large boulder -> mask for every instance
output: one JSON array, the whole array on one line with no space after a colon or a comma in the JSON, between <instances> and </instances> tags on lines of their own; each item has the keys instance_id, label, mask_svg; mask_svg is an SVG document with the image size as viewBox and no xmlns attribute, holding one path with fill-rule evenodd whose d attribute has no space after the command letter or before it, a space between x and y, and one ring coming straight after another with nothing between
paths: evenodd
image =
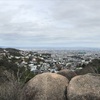
<instances>
[{"instance_id":1,"label":"large boulder","mask_svg":"<svg viewBox=\"0 0 100 100\"><path fill-rule=\"evenodd\" d=\"M70 82L68 87L67 90L67 94L68 100L100 100L100 75L98 74L84 74L86 75L82 75L74 77Z\"/></svg>"},{"instance_id":2,"label":"large boulder","mask_svg":"<svg viewBox=\"0 0 100 100\"><path fill-rule=\"evenodd\" d=\"M36 76L27 83L23 89L23 94L22 92L23 98L22 96L21 100L67 100L66 96L67 88L66 88L68 85L68 79L67 79L64 77L60 75L53 73L42 73L44 74L40 74Z\"/></svg>"},{"instance_id":3,"label":"large boulder","mask_svg":"<svg viewBox=\"0 0 100 100\"><path fill-rule=\"evenodd\" d=\"M56 73L64 76L69 80L69 81L78 74L74 73L76 72L66 69L64 69Z\"/></svg>"}]
</instances>

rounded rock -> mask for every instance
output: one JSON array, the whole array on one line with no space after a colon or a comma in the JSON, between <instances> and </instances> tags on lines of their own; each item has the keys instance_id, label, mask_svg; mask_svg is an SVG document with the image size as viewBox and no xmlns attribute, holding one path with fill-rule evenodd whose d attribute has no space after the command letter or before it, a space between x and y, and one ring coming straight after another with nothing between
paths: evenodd
<instances>
[{"instance_id":1,"label":"rounded rock","mask_svg":"<svg viewBox=\"0 0 100 100\"><path fill-rule=\"evenodd\" d=\"M22 92L23 98L20 100L67 100L66 93L67 91L68 81L69 83L68 79L67 79L64 77L55 73L42 73L44 74L40 74L31 79L25 86L23 89L23 94Z\"/></svg>"},{"instance_id":2,"label":"rounded rock","mask_svg":"<svg viewBox=\"0 0 100 100\"><path fill-rule=\"evenodd\" d=\"M74 77L70 82L68 87L67 90L67 94L68 100L100 100L100 75L98 74L85 74L87 75L82 75Z\"/></svg>"},{"instance_id":3,"label":"rounded rock","mask_svg":"<svg viewBox=\"0 0 100 100\"><path fill-rule=\"evenodd\" d=\"M78 74L74 73L76 72L66 69L64 69L60 71L56 74L59 74L66 77L69 81Z\"/></svg>"}]
</instances>

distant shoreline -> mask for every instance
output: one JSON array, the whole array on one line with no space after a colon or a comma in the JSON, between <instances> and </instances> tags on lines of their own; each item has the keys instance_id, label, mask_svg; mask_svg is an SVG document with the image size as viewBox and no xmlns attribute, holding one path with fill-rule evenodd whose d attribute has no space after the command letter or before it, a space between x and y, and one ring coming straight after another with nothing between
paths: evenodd
<instances>
[{"instance_id":1,"label":"distant shoreline","mask_svg":"<svg viewBox=\"0 0 100 100\"><path fill-rule=\"evenodd\" d=\"M83 50L88 51L86 50L93 51L100 51L100 48L90 47L12 47L0 46L0 48L13 48L23 50L77 50L75 51L79 50Z\"/></svg>"}]
</instances>

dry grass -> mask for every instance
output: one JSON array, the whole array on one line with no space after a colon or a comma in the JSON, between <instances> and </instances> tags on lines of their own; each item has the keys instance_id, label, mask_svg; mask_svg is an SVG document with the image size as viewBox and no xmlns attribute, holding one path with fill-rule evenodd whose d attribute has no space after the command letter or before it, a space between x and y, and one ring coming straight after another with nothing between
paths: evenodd
<instances>
[{"instance_id":1,"label":"dry grass","mask_svg":"<svg viewBox=\"0 0 100 100\"><path fill-rule=\"evenodd\" d=\"M20 92L21 90L20 85L16 82L6 82L0 86L0 100L19 100L20 96Z\"/></svg>"},{"instance_id":2,"label":"dry grass","mask_svg":"<svg viewBox=\"0 0 100 100\"><path fill-rule=\"evenodd\" d=\"M5 76L7 80L6 80L2 82L0 82L0 100L20 100L20 99L21 85L18 83L12 74L6 71L4 73L3 71L3 76Z\"/></svg>"}]
</instances>

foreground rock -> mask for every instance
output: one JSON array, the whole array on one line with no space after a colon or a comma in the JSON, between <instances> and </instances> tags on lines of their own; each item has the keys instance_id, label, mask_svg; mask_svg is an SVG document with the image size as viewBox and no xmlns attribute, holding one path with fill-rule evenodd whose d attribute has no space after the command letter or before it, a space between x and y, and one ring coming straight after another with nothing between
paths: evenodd
<instances>
[{"instance_id":1,"label":"foreground rock","mask_svg":"<svg viewBox=\"0 0 100 100\"><path fill-rule=\"evenodd\" d=\"M65 76L69 81L74 77L76 76L76 73L73 71L66 69L60 71L56 74L59 74Z\"/></svg>"},{"instance_id":2,"label":"foreground rock","mask_svg":"<svg viewBox=\"0 0 100 100\"><path fill-rule=\"evenodd\" d=\"M36 76L28 82L25 86L23 90L23 94L22 92L23 98L22 96L21 100L67 100L66 95L67 94L66 91L67 88L66 88L68 85L68 79L67 79L64 77L60 75L53 73L44 73Z\"/></svg>"},{"instance_id":3,"label":"foreground rock","mask_svg":"<svg viewBox=\"0 0 100 100\"><path fill-rule=\"evenodd\" d=\"M95 75L91 74L85 74L87 75L82 75L74 77L70 82L68 88L68 92L67 90L68 94L67 92L68 98L68 100L100 100L100 75L93 74Z\"/></svg>"}]
</instances>

